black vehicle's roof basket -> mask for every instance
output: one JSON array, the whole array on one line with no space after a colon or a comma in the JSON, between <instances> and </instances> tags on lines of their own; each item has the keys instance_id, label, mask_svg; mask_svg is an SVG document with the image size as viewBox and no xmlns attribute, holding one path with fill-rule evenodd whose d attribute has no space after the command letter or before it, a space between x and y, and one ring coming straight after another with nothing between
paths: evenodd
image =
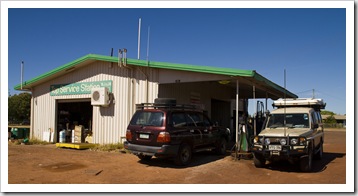
<instances>
[{"instance_id":1,"label":"black vehicle's roof basket","mask_svg":"<svg viewBox=\"0 0 358 196\"><path fill-rule=\"evenodd\" d=\"M161 108L172 109L180 109L197 110L201 110L197 108L196 105L188 105L184 104L180 105L162 104L150 103L142 103L140 104L136 104L137 109L157 109Z\"/></svg>"},{"instance_id":2,"label":"black vehicle's roof basket","mask_svg":"<svg viewBox=\"0 0 358 196\"><path fill-rule=\"evenodd\" d=\"M154 103L146 103L136 104L136 106L137 110L150 109L160 109L158 108L165 109L172 109L191 110L200 110L201 112L201 109L195 105L187 104L176 104L176 100L171 98L158 98L156 99L155 99Z\"/></svg>"}]
</instances>

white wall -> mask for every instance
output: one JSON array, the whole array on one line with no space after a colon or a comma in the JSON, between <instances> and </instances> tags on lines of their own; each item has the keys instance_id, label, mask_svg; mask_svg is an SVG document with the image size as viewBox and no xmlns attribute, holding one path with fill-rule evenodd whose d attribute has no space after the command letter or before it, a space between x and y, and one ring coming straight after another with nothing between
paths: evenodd
<instances>
[{"instance_id":1,"label":"white wall","mask_svg":"<svg viewBox=\"0 0 358 196\"><path fill-rule=\"evenodd\" d=\"M108 143L114 143L121 142L121 138L125 137L126 128L132 115L135 111L135 104L146 102L152 102L158 96L158 70L142 67L140 71L138 67L130 69L124 67L120 68L114 63L112 69L109 62L97 61L79 69L75 69L69 73L63 76L44 83L35 87L32 91L34 101L33 114L33 128L32 133L34 138L41 139L44 131L51 129L57 131L56 118L56 100L81 99L90 98L90 94L78 95L72 95L50 96L50 86L54 84L62 84L97 81L112 80L112 90L115 103L106 108L100 107L93 107L93 121L92 125L93 135L93 142L101 144ZM149 90L147 99L147 86ZM148 85L146 81L148 75Z\"/></svg>"}]
</instances>

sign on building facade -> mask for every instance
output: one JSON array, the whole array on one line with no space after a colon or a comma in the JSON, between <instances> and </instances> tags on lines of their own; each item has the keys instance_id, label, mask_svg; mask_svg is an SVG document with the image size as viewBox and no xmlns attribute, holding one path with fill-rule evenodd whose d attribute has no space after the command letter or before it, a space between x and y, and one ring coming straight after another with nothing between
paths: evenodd
<instances>
[{"instance_id":1,"label":"sign on building facade","mask_svg":"<svg viewBox=\"0 0 358 196\"><path fill-rule=\"evenodd\" d=\"M55 84L50 86L50 96L70 95L85 94L90 94L92 88L103 87L107 87L109 90L109 92L112 92L112 80L107 80L105 81L83 82L78 83L62 84Z\"/></svg>"}]
</instances>

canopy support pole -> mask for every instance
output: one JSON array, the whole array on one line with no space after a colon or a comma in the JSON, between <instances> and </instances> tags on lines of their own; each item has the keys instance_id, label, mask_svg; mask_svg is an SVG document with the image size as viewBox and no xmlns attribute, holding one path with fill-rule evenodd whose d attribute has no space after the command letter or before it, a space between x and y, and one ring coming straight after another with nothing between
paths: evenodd
<instances>
[{"instance_id":1,"label":"canopy support pole","mask_svg":"<svg viewBox=\"0 0 358 196\"><path fill-rule=\"evenodd\" d=\"M253 115L254 119L254 134L256 137L256 122L257 110L256 95L255 89L255 85L253 85L253 92L254 106L255 107L254 110L254 117Z\"/></svg>"},{"instance_id":2,"label":"canopy support pole","mask_svg":"<svg viewBox=\"0 0 358 196\"><path fill-rule=\"evenodd\" d=\"M268 99L268 94L266 90L266 94L265 105L265 111L264 112L268 111L267 101Z\"/></svg>"},{"instance_id":3,"label":"canopy support pole","mask_svg":"<svg viewBox=\"0 0 358 196\"><path fill-rule=\"evenodd\" d=\"M239 143L239 123L238 125L239 121L239 81L237 78L236 83L236 106L235 111L236 109L235 114L236 112L235 117L235 127L236 133L235 131L236 135L235 133L236 138L235 143L235 160L237 160L239 149L240 144Z\"/></svg>"}]
</instances>

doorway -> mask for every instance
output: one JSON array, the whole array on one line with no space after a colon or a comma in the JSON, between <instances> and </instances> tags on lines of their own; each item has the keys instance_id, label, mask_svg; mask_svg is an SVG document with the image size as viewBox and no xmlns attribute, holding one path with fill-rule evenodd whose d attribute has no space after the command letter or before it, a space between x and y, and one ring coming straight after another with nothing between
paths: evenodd
<instances>
[{"instance_id":1,"label":"doorway","mask_svg":"<svg viewBox=\"0 0 358 196\"><path fill-rule=\"evenodd\" d=\"M84 129L84 133L87 134L92 134L92 125L93 107L92 107L90 99L85 99L81 100L59 100L57 103L57 120L56 118L57 126L57 133L56 142L59 142L59 132L63 130L69 131L74 130L75 126L80 125L82 125ZM66 142L71 143L71 139L67 140L66 138Z\"/></svg>"}]
</instances>

